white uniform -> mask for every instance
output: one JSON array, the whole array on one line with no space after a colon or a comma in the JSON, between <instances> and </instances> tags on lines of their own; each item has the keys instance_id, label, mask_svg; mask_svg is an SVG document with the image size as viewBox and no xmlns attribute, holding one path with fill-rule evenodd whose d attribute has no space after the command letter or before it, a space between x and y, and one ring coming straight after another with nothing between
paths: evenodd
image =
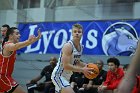
<instances>
[{"instance_id":1,"label":"white uniform","mask_svg":"<svg viewBox=\"0 0 140 93\"><path fill-rule=\"evenodd\" d=\"M53 83L54 83L55 87L55 91L59 93L60 92L62 88L69 86L70 86L70 85L69 81L71 76L73 73L72 71L68 71L64 70L64 66L63 68L61 59L62 53L60 53L60 56L57 64L52 73L52 74L51 78ZM72 41L71 40L67 42L70 43L72 46L72 59L71 64L76 65L76 62L79 61L80 61L80 59L82 52L83 48L82 44L80 44L81 48L81 51L78 51L75 47Z\"/></svg>"}]
</instances>

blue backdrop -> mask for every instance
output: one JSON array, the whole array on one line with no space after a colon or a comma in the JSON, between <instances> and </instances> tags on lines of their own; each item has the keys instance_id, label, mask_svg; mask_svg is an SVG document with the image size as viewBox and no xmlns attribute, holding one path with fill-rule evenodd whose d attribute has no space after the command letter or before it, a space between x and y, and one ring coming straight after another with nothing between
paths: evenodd
<instances>
[{"instance_id":1,"label":"blue backdrop","mask_svg":"<svg viewBox=\"0 0 140 93\"><path fill-rule=\"evenodd\" d=\"M117 20L108 20L104 21L90 21L70 22L50 22L30 23L19 23L18 28L20 31L21 37L21 41L27 40L29 36L33 34L37 35L37 32L38 28L41 28L42 36L40 40L29 46L21 49L17 52L27 53L31 53L48 54L46 53L58 54L60 51L64 43L69 40L72 39L71 32L72 31L71 28L73 24L78 23L82 25L84 30L84 34L82 39L81 42L84 46L84 49L83 54L94 55L112 55L129 56L134 54L136 49L140 33L140 20L129 20L125 21Z\"/></svg>"}]
</instances>

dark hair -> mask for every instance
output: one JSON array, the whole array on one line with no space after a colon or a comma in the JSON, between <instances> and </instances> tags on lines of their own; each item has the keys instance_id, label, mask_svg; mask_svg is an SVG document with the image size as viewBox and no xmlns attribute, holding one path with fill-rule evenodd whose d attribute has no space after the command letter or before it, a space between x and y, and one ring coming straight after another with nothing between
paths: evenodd
<instances>
[{"instance_id":1,"label":"dark hair","mask_svg":"<svg viewBox=\"0 0 140 93\"><path fill-rule=\"evenodd\" d=\"M10 26L8 24L5 24L1 26L3 27L7 27L7 29L10 29Z\"/></svg>"},{"instance_id":2,"label":"dark hair","mask_svg":"<svg viewBox=\"0 0 140 93\"><path fill-rule=\"evenodd\" d=\"M103 67L104 63L103 60L97 60L96 63L99 62L100 62Z\"/></svg>"},{"instance_id":3,"label":"dark hair","mask_svg":"<svg viewBox=\"0 0 140 93\"><path fill-rule=\"evenodd\" d=\"M8 41L9 37L9 35L13 34L15 29L18 29L16 27L12 27L8 29L6 33L6 35L2 43L2 47L4 44L4 43Z\"/></svg>"},{"instance_id":4,"label":"dark hair","mask_svg":"<svg viewBox=\"0 0 140 93\"><path fill-rule=\"evenodd\" d=\"M98 60L100 61L103 66L104 64L103 60Z\"/></svg>"},{"instance_id":5,"label":"dark hair","mask_svg":"<svg viewBox=\"0 0 140 93\"><path fill-rule=\"evenodd\" d=\"M123 67L123 69L128 69L129 65L130 64L125 64Z\"/></svg>"},{"instance_id":6,"label":"dark hair","mask_svg":"<svg viewBox=\"0 0 140 93\"><path fill-rule=\"evenodd\" d=\"M120 62L117 58L113 57L112 57L107 60L107 64L110 63L114 63L118 68L120 66Z\"/></svg>"}]
</instances>

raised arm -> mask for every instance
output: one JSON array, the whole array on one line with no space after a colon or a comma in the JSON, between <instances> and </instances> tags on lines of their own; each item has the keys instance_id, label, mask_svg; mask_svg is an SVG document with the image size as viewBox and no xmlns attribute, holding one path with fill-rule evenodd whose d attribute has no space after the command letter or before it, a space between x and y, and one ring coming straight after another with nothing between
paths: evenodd
<instances>
[{"instance_id":1,"label":"raised arm","mask_svg":"<svg viewBox=\"0 0 140 93\"><path fill-rule=\"evenodd\" d=\"M21 42L16 43L14 44L15 43L10 43L6 45L5 46L5 50L10 51L14 51L27 46L33 43L41 38L41 33L39 28L38 32L38 36L35 37L35 35L30 36L28 39L28 40Z\"/></svg>"}]
</instances>

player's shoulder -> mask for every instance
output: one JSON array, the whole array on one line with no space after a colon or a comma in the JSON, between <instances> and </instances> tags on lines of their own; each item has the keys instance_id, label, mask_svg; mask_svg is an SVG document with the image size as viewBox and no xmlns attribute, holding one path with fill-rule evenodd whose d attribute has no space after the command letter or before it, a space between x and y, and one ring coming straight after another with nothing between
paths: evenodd
<instances>
[{"instance_id":1,"label":"player's shoulder","mask_svg":"<svg viewBox=\"0 0 140 93\"><path fill-rule=\"evenodd\" d=\"M63 48L68 48L66 49L72 48L72 44L68 42L64 44Z\"/></svg>"},{"instance_id":2,"label":"player's shoulder","mask_svg":"<svg viewBox=\"0 0 140 93\"><path fill-rule=\"evenodd\" d=\"M5 42L3 46L3 48L6 48L10 46L15 45L14 43L10 42Z\"/></svg>"},{"instance_id":3,"label":"player's shoulder","mask_svg":"<svg viewBox=\"0 0 140 93\"><path fill-rule=\"evenodd\" d=\"M67 52L68 54L72 54L71 53L73 49L72 50L72 45L71 44L67 42L68 43L65 43L62 49L62 52Z\"/></svg>"},{"instance_id":4,"label":"player's shoulder","mask_svg":"<svg viewBox=\"0 0 140 93\"><path fill-rule=\"evenodd\" d=\"M5 42L4 45L8 45L15 44L13 42Z\"/></svg>"}]
</instances>

